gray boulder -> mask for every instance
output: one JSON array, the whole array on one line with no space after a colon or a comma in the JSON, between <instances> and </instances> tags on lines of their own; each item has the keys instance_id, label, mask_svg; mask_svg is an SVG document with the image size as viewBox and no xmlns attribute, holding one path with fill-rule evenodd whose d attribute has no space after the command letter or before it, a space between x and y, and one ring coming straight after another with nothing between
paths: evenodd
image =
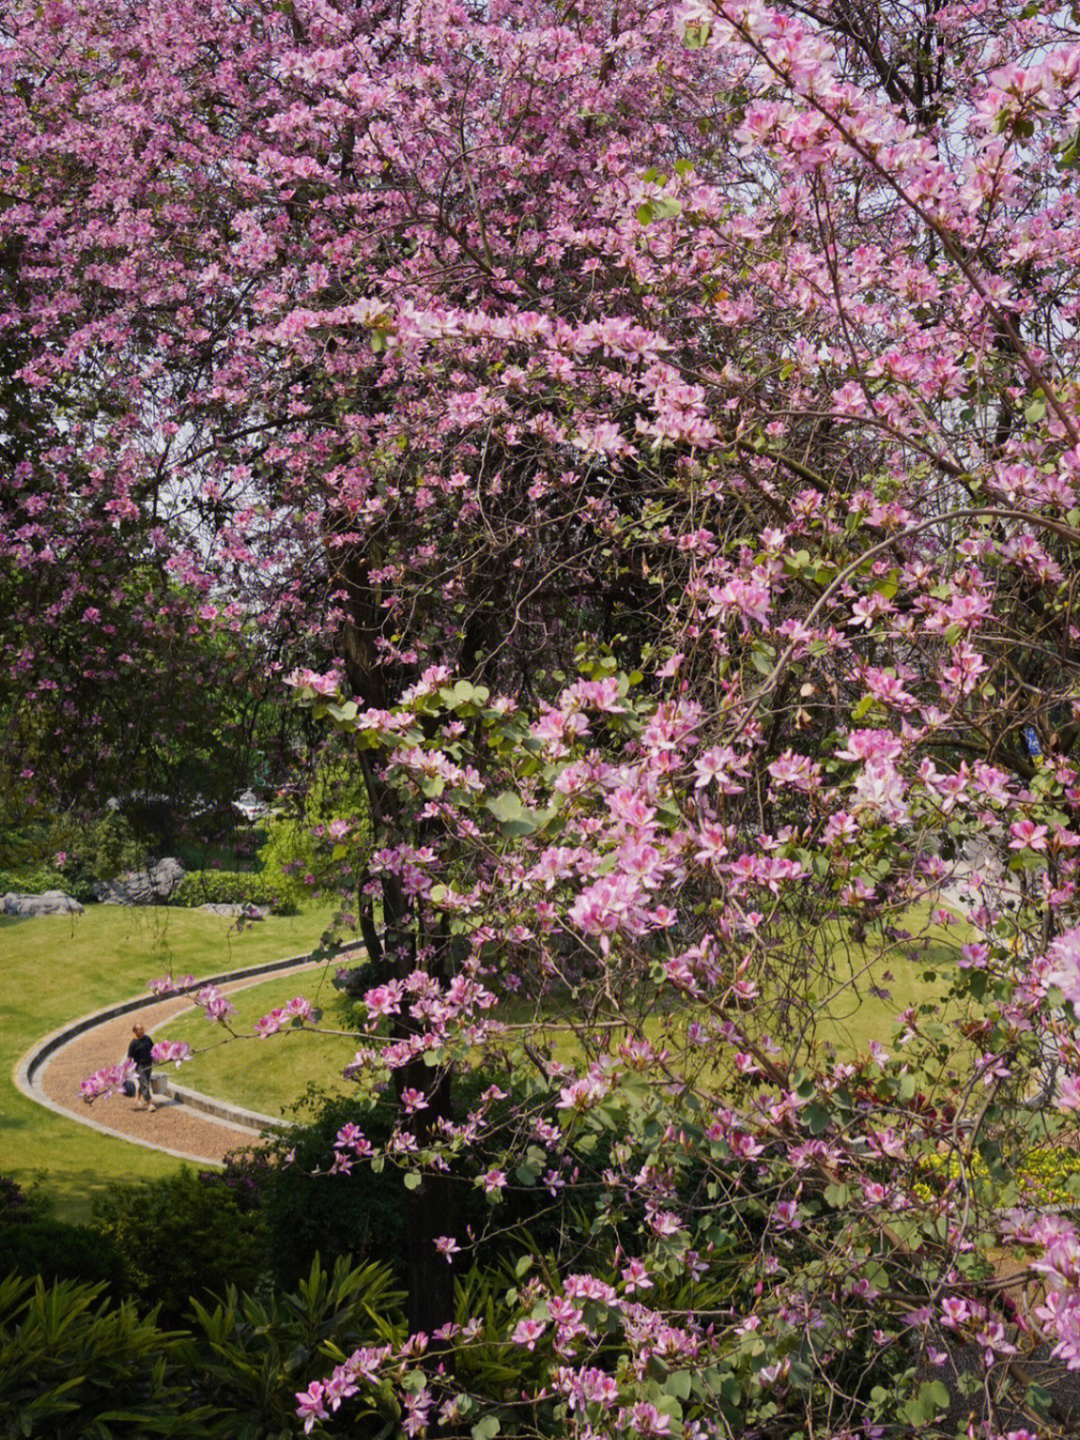
<instances>
[{"instance_id":1,"label":"gray boulder","mask_svg":"<svg viewBox=\"0 0 1080 1440\"><path fill-rule=\"evenodd\" d=\"M166 903L171 899L185 872L179 860L170 857L157 861L148 863L146 867L125 873L110 881L98 882L95 886L95 894L100 903L132 906Z\"/></svg>"},{"instance_id":2,"label":"gray boulder","mask_svg":"<svg viewBox=\"0 0 1080 1440\"><path fill-rule=\"evenodd\" d=\"M10 892L0 898L0 913L11 916L72 915L83 914L84 906L72 897L59 890L51 890L39 895L27 895Z\"/></svg>"},{"instance_id":3,"label":"gray boulder","mask_svg":"<svg viewBox=\"0 0 1080 1440\"><path fill-rule=\"evenodd\" d=\"M265 920L270 912L267 907L234 903L206 903L196 908L202 911L213 914L234 917L243 917L250 920Z\"/></svg>"}]
</instances>

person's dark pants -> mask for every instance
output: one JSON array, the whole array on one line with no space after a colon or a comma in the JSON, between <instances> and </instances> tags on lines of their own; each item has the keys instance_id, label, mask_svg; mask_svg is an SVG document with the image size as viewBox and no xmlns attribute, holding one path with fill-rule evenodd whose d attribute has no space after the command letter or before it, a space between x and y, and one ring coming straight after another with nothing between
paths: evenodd
<instances>
[{"instance_id":1,"label":"person's dark pants","mask_svg":"<svg viewBox=\"0 0 1080 1440\"><path fill-rule=\"evenodd\" d=\"M149 1104L152 1103L151 1083L151 1067L137 1067L137 1076L138 1098Z\"/></svg>"}]
</instances>

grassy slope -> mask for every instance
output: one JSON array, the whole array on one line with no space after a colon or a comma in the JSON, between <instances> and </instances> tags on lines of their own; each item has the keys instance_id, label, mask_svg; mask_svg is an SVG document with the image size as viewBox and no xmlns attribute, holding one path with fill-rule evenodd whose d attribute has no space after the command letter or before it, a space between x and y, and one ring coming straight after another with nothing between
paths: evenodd
<instances>
[{"instance_id":1,"label":"grassy slope","mask_svg":"<svg viewBox=\"0 0 1080 1440\"><path fill-rule=\"evenodd\" d=\"M237 935L226 918L181 909L133 909L94 905L80 918L0 919L0 972L4 985L4 1003L0 1011L0 1169L25 1184L44 1171L61 1219L85 1218L94 1195L116 1180L150 1178L173 1172L180 1163L142 1147L110 1139L33 1103L18 1092L11 1077L17 1062L35 1040L84 1013L145 992L146 980L165 972L211 974L307 951L316 943L331 912L315 909L296 917L270 919Z\"/></svg>"},{"instance_id":2,"label":"grassy slope","mask_svg":"<svg viewBox=\"0 0 1080 1440\"><path fill-rule=\"evenodd\" d=\"M355 1037L317 1034L290 1028L264 1040L245 1037L231 1042L197 1010L180 1016L156 1033L156 1038L187 1041L197 1053L193 1062L184 1066L177 1077L180 1083L201 1092L225 1098L265 1114L283 1115L311 1083L328 1092L346 1092L350 1088L340 1075L357 1050ZM342 1026L335 990L314 972L308 975L266 981L232 997L237 1011L230 1023L238 1032L250 1031L257 1019L300 993L325 1010L321 1023L329 1029Z\"/></svg>"},{"instance_id":3,"label":"grassy slope","mask_svg":"<svg viewBox=\"0 0 1080 1440\"><path fill-rule=\"evenodd\" d=\"M815 998L815 1029L818 1042L830 1042L843 1060L866 1052L871 1039L891 1045L895 1018L904 1008L938 1004L946 990L943 980L954 963L958 931L945 932L931 921L929 903L914 908L905 919L913 940L890 942L874 936L865 945L837 944L837 936L822 933L821 944L829 953L834 983ZM160 1038L185 1040L201 1054L181 1072L181 1083L267 1114L286 1115L292 1102L312 1084L329 1092L349 1089L340 1072L356 1050L354 1039L289 1030L268 1039L220 1043L218 1031L198 1012L179 1017L160 1032ZM250 1030L257 1019L299 991L323 1006L326 1028L344 1028L336 992L328 986L317 996L315 979L269 980L236 997L235 1029ZM580 1048L564 1028L546 1037L558 1059L571 1064L580 1058ZM500 1015L513 1022L530 1023L533 1008L509 1000L500 1007ZM645 1033L657 1041L663 1026L655 1014L644 1021ZM927 978L936 965L939 974Z\"/></svg>"},{"instance_id":4,"label":"grassy slope","mask_svg":"<svg viewBox=\"0 0 1080 1440\"><path fill-rule=\"evenodd\" d=\"M330 912L317 909L297 918L273 918L238 935L226 919L186 910L89 907L81 919L0 920L0 972L5 983L0 1023L0 1168L25 1183L44 1171L63 1218L85 1217L94 1194L116 1180L149 1178L173 1172L178 1162L143 1148L111 1140L33 1104L16 1091L10 1077L16 1062L36 1039L83 1013L142 992L148 978L165 972L207 974L303 952L315 944ZM216 1045L218 1034L199 1015L176 1021L165 1033L208 1049L182 1076L189 1085L268 1113L280 1113L313 1082L325 1089L335 1088L355 1045L347 1038L314 1037L295 1032L269 1040ZM891 1040L893 1017L903 1006L937 998L940 984L923 980L924 965L904 958L895 951L873 965L874 981L888 968L896 977L890 1000L867 994L866 983L831 1007L831 1018L821 1027L843 1055L865 1049L868 1039ZM300 990L315 999L316 979L265 982L237 1000L243 1026ZM932 937L927 958L946 959L924 914L910 929ZM338 1024L337 1009L328 993L323 997L328 1025ZM856 947L848 956L857 968L867 953Z\"/></svg>"}]
</instances>

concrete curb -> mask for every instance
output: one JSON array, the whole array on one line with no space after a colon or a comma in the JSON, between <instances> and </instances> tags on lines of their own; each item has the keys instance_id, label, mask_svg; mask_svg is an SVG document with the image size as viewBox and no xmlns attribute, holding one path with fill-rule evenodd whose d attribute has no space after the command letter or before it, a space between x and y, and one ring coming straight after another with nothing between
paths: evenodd
<instances>
[{"instance_id":1,"label":"concrete curb","mask_svg":"<svg viewBox=\"0 0 1080 1440\"><path fill-rule=\"evenodd\" d=\"M280 1132L293 1128L292 1123L282 1118L261 1114L177 1085L166 1078L163 1090L166 1095L177 1103L204 1114L207 1118L224 1122L235 1128L262 1133L268 1131Z\"/></svg>"},{"instance_id":2,"label":"concrete curb","mask_svg":"<svg viewBox=\"0 0 1080 1440\"><path fill-rule=\"evenodd\" d=\"M70 1041L99 1025L131 1013L157 1005L172 997L151 995L136 997L85 1015L50 1033L38 1041L17 1061L12 1073L14 1085L27 1098L76 1124L80 1124L116 1139L201 1165L220 1167L220 1163L120 1132L58 1104L43 1093L37 1080L49 1058ZM167 1083L166 1088L172 1099L204 1114L207 1121L242 1134L288 1128L288 1122L267 1116ZM198 979L193 988L214 984L229 984L248 979L255 980L284 971L296 970L319 963L310 952L281 960L266 962ZM363 946L356 944L342 948L338 955L349 956Z\"/></svg>"}]
</instances>

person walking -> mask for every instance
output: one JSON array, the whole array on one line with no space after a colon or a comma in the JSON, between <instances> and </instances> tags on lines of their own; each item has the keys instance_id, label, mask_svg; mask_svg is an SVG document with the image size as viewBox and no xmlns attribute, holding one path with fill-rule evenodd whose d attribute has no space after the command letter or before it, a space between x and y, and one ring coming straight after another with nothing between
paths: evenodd
<instances>
[{"instance_id":1,"label":"person walking","mask_svg":"<svg viewBox=\"0 0 1080 1440\"><path fill-rule=\"evenodd\" d=\"M150 1113L154 1113L155 1109L152 1096L151 1079L153 1043L141 1024L136 1024L133 1028L134 1037L128 1048L127 1057L135 1063L137 1078L137 1095L134 1109L148 1108Z\"/></svg>"}]
</instances>

